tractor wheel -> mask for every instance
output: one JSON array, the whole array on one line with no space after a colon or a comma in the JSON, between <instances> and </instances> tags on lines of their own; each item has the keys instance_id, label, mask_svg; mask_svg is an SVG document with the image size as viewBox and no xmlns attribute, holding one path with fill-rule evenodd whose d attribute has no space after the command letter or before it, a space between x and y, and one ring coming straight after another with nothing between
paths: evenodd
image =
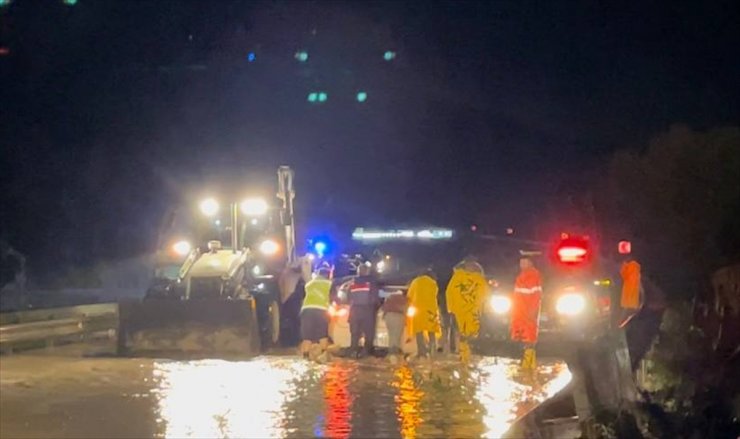
<instances>
[{"instance_id":1,"label":"tractor wheel","mask_svg":"<svg viewBox=\"0 0 740 439\"><path fill-rule=\"evenodd\" d=\"M279 301L272 295L265 294L256 296L258 321L259 325L261 348L266 350L279 344L280 332L280 308Z\"/></svg>"}]
</instances>

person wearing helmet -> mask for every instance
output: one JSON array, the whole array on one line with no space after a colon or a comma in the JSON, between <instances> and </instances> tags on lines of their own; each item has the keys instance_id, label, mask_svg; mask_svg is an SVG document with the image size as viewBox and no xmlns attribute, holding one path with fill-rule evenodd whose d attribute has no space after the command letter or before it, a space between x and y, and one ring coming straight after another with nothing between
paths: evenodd
<instances>
[{"instance_id":1,"label":"person wearing helmet","mask_svg":"<svg viewBox=\"0 0 740 439\"><path fill-rule=\"evenodd\" d=\"M313 279L305 285L305 297L302 304L300 315L300 325L301 339L300 352L306 358L317 359L325 352L329 345L328 334L328 312L330 301L330 294L332 286L331 275L331 268L327 265L322 265L317 271Z\"/></svg>"}]
</instances>

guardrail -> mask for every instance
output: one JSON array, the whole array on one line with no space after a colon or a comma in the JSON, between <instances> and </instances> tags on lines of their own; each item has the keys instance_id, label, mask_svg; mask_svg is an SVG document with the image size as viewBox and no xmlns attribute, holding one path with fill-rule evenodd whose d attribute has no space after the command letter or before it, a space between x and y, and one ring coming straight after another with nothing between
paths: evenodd
<instances>
[{"instance_id":1,"label":"guardrail","mask_svg":"<svg viewBox=\"0 0 740 439\"><path fill-rule=\"evenodd\" d=\"M99 304L4 313L0 314L0 352L4 353L53 345L64 341L79 340L98 333L108 333L117 326L118 316L118 305L114 303Z\"/></svg>"}]
</instances>

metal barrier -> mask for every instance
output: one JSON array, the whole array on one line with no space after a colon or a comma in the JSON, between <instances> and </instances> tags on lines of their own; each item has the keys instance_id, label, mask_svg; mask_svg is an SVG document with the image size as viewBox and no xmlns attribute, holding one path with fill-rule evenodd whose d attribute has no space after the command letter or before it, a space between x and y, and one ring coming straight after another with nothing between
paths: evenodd
<instances>
[{"instance_id":1,"label":"metal barrier","mask_svg":"<svg viewBox=\"0 0 740 439\"><path fill-rule=\"evenodd\" d=\"M6 353L24 349L35 348L52 345L60 341L75 338L82 338L95 333L108 332L117 327L118 315L118 304L113 303L68 307L4 313L0 314L0 351Z\"/></svg>"}]
</instances>

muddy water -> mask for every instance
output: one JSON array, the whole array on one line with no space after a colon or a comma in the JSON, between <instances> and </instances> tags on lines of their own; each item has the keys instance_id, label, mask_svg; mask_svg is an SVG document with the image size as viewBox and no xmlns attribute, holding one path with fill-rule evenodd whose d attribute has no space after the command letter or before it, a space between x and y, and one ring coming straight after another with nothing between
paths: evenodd
<instances>
[{"instance_id":1,"label":"muddy water","mask_svg":"<svg viewBox=\"0 0 740 439\"><path fill-rule=\"evenodd\" d=\"M307 362L292 355L260 357L249 361L202 360L198 361L164 361L136 359L29 356L3 357L0 361L0 437L241 437L337 437L500 437L517 417L566 385L571 375L563 363L542 364L535 377L517 378L515 362L505 359L477 358L466 368L453 359L394 366L382 359L338 360L323 365Z\"/></svg>"}]
</instances>

